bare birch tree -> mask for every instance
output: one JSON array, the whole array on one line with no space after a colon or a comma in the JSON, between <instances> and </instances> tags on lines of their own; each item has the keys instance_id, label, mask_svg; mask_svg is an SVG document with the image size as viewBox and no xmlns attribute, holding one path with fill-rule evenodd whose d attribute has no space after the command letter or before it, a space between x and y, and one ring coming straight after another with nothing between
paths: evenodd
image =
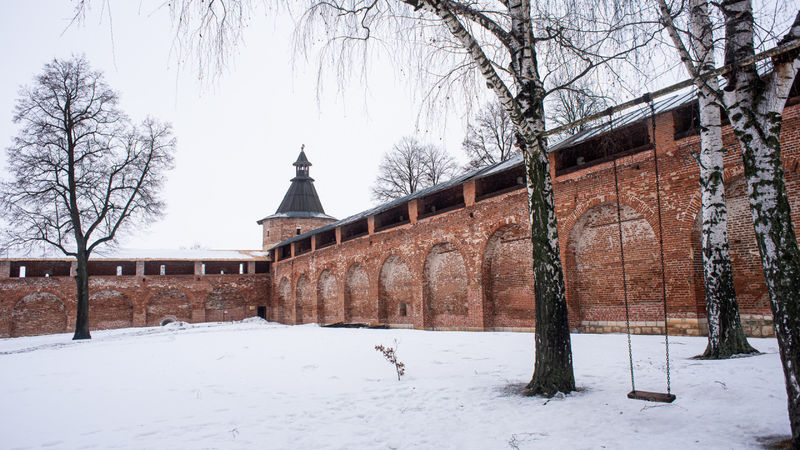
<instances>
[{"instance_id":1,"label":"bare birch tree","mask_svg":"<svg viewBox=\"0 0 800 450\"><path fill-rule=\"evenodd\" d=\"M563 273L559 252L557 227L545 131L544 101L547 96L611 61L625 58L632 48L644 45L647 35L628 31L624 24L633 20L634 14L622 5L595 3L583 13L576 2L540 2L533 6L530 1L468 2L445 0L415 0L393 1L341 0L310 3L301 28L304 35L315 36L324 33L335 38L329 40L326 49L338 62L344 48L363 47L382 27L401 34L403 45L416 50L410 57L419 64L417 72L436 79L425 98L454 97L451 86L474 88L470 76L479 72L483 84L493 92L517 130L517 142L523 153L526 173L533 253L535 308L535 339L536 357L533 377L526 387L531 395L553 395L558 392L571 392L575 387ZM565 60L578 61L576 72L561 84L545 84L547 76ZM550 71L540 57L543 53L553 67ZM621 50L618 42L627 42L630 46ZM611 36L620 37L612 43Z\"/></svg>"},{"instance_id":2,"label":"bare birch tree","mask_svg":"<svg viewBox=\"0 0 800 450\"><path fill-rule=\"evenodd\" d=\"M372 189L372 196L374 200L381 202L391 201L414 193L421 189L431 186L451 177L456 174L456 164L452 157L444 150L435 146L422 144L413 137L404 137L398 143L394 145L391 151L384 154L379 165L378 174Z\"/></svg>"},{"instance_id":3,"label":"bare birch tree","mask_svg":"<svg viewBox=\"0 0 800 450\"><path fill-rule=\"evenodd\" d=\"M700 167L700 179L702 211L702 239L705 297L708 326L708 345L702 357L712 359L723 359L738 354L758 353L748 343L741 324L734 284L727 231L727 213L725 197L723 157L725 150L722 137L722 127L719 98L719 83L716 77L705 76L716 68L713 29L706 0L690 0L686 6L689 10L688 29L682 32L689 35L689 46L684 46L666 0L658 0L660 14L674 45L679 47L682 54L682 60L690 76L694 76L698 94L701 134L701 151L697 159Z\"/></svg>"},{"instance_id":4,"label":"bare birch tree","mask_svg":"<svg viewBox=\"0 0 800 450\"><path fill-rule=\"evenodd\" d=\"M4 231L5 245L24 247L50 246L77 260L77 315L74 339L89 339L89 287L88 260L92 252L103 244L112 243L122 230L135 224L145 223L161 215L165 204L157 197L164 181L164 171L171 169L175 143L170 126L148 118L138 127L133 127L118 107L118 94L107 86L100 73L92 70L84 58L74 58L67 60L54 60L46 65L32 86L21 89L13 120L21 126L12 146L8 148L9 171L14 179L0 184L0 207L9 227Z\"/></svg>"},{"instance_id":5,"label":"bare birch tree","mask_svg":"<svg viewBox=\"0 0 800 450\"><path fill-rule=\"evenodd\" d=\"M630 56L633 49L641 48L652 39L653 33L630 29L628 24L639 21L640 14L631 3L605 0L588 4L575 0L562 1L498 0L470 1L436 0L307 0L303 2L287 2L287 8L300 12L298 51L302 53L317 45L321 46L319 70L332 70L342 80L351 74L353 67L365 67L376 50L386 50L389 57L412 66L410 71L425 83L423 102L444 107L456 101L470 101L476 88L484 85L495 95L517 130L517 142L523 152L526 171L535 285L535 339L536 357L533 377L526 387L531 395L551 395L573 391L575 387L563 273L559 252L557 227L545 131L544 101L548 95L611 63L641 63ZM218 0L211 2L183 1L171 3L178 35L201 54L203 60L225 61L221 55L228 55L242 38L241 30L250 17L241 13L253 9L254 0ZM547 77L568 61L575 70L564 83L553 83ZM78 2L78 17L85 3Z\"/></svg>"},{"instance_id":6,"label":"bare birch tree","mask_svg":"<svg viewBox=\"0 0 800 450\"><path fill-rule=\"evenodd\" d=\"M786 383L793 448L800 448L800 337L800 252L791 218L780 152L780 138L783 110L795 77L800 67L800 50L785 52L772 59L767 70L760 73L755 63L743 65L738 63L754 57L756 49L756 27L751 0L736 0L714 4L721 12L724 30L724 46L725 64L736 67L725 74L725 88L716 87L714 78L705 76L713 59L703 58L709 50L713 26L708 4L702 0L691 2L689 39L699 48L693 52L701 57L698 65L685 64L706 100L702 101L725 107L741 149L751 211L774 321ZM662 1L661 7L664 23L682 60L692 61L696 60L680 39L679 31L671 18L674 11ZM794 21L777 45L795 43L800 37L800 10L794 12ZM716 161L705 161L711 167Z\"/></svg>"}]
</instances>

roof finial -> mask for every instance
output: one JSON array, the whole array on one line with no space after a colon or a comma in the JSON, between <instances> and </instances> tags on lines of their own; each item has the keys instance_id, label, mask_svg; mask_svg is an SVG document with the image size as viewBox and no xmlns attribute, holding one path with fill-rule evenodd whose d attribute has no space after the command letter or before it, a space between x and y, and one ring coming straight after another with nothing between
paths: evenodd
<instances>
[{"instance_id":1,"label":"roof finial","mask_svg":"<svg viewBox=\"0 0 800 450\"><path fill-rule=\"evenodd\" d=\"M304 151L305 144L301 144L301 152Z\"/></svg>"}]
</instances>

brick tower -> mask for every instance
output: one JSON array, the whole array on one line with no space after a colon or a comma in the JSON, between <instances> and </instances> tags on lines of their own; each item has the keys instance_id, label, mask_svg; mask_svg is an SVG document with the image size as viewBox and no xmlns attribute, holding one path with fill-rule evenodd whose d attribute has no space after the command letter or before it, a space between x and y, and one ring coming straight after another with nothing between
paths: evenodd
<instances>
[{"instance_id":1,"label":"brick tower","mask_svg":"<svg viewBox=\"0 0 800 450\"><path fill-rule=\"evenodd\" d=\"M305 155L303 146L297 159L293 164L296 170L296 176L291 179L291 184L280 205L275 213L256 222L263 227L262 240L262 248L266 250L284 240L292 237L323 226L337 220L325 213L313 183L314 179L309 176L309 168L311 164Z\"/></svg>"}]
</instances>

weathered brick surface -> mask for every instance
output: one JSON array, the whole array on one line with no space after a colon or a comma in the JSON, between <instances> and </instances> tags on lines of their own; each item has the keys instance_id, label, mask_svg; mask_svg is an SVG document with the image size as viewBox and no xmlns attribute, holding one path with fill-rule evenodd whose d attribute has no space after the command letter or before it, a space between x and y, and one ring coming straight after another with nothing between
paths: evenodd
<instances>
[{"instance_id":1,"label":"weathered brick surface","mask_svg":"<svg viewBox=\"0 0 800 450\"><path fill-rule=\"evenodd\" d=\"M90 328L94 330L130 326L142 326L159 325L166 319L194 322L223 320L223 310L225 320L236 320L257 315L257 306L268 306L269 294L268 287L271 283L269 274L233 274L231 275L97 276L90 278ZM73 278L65 276L48 277L0 278L0 337L9 337L74 331L76 311L76 285Z\"/></svg>"},{"instance_id":2,"label":"weathered brick surface","mask_svg":"<svg viewBox=\"0 0 800 450\"><path fill-rule=\"evenodd\" d=\"M111 329L129 327L133 325L133 306L129 298L124 294L116 290L108 289L104 289L90 295L89 319L90 329L102 330L103 329Z\"/></svg>"},{"instance_id":3,"label":"weathered brick surface","mask_svg":"<svg viewBox=\"0 0 800 450\"><path fill-rule=\"evenodd\" d=\"M282 241L293 237L298 234L297 229L299 228L301 234L323 226L336 220L334 219L318 218L286 217L277 217L275 218L263 219L260 223L262 226L262 248L268 249Z\"/></svg>"},{"instance_id":4,"label":"weathered brick surface","mask_svg":"<svg viewBox=\"0 0 800 450\"><path fill-rule=\"evenodd\" d=\"M11 325L10 336L27 336L52 333L59 333L66 330L67 320L64 302L57 296L48 292L35 292L22 297L13 307L11 318Z\"/></svg>"},{"instance_id":5,"label":"weathered brick surface","mask_svg":"<svg viewBox=\"0 0 800 450\"><path fill-rule=\"evenodd\" d=\"M166 320L233 320L256 315L256 306L266 306L269 319L285 323L330 323L346 321L430 329L532 331L534 324L534 301L526 192L512 186L476 198L476 180L463 184L463 203L417 217L422 200L410 200L402 223L376 228L374 217L343 242L341 230L336 230L336 243L285 258L279 255L269 274L198 275L198 262L175 261L162 277L156 274L161 261L152 262L149 272L142 261L124 261L123 276L95 276L90 279L90 324L93 329L160 324ZM699 169L691 154L699 149L698 135L675 140L671 112L657 117L655 131L661 198L661 221L656 196L653 151L646 150L618 158L617 169L627 289L633 333L663 333L662 269L659 238L663 236L668 323L670 333L702 336L706 331L700 234ZM620 332L625 330L624 290L618 228L614 165L608 161L554 177L554 190L571 328L589 332ZM60 332L75 329L75 284L63 262L29 262L32 278L8 278L21 263L0 259L0 337ZM725 130L725 173L729 219L728 229L736 288L745 332L751 336L772 336L771 315L750 215L740 153L731 131ZM782 158L795 227L800 223L800 105L785 109L782 141ZM282 240L294 235L296 223L287 220L275 227ZM305 228L319 225L302 218Z\"/></svg>"},{"instance_id":6,"label":"weathered brick surface","mask_svg":"<svg viewBox=\"0 0 800 450\"><path fill-rule=\"evenodd\" d=\"M366 235L280 261L273 265L271 318L288 323L306 321L313 313L297 314L296 286L301 276L316 287L317 321L327 323L345 320L432 329L496 330L531 330L534 325L534 301L525 191L518 189L475 202L475 181L462 185L466 206L417 220L418 200L408 203L410 222L376 232L372 226ZM663 228L664 267L670 332L701 336L706 330L700 238L700 214L699 169L691 154L699 150L699 135L675 140L672 112L657 117L655 134L661 201L661 223L655 188L655 167L652 148L618 158L617 168L627 288L634 333L663 333L662 267L659 240ZM554 189L571 327L585 331L624 331L625 311L613 162L606 162L554 177ZM729 127L725 132L725 170L729 212L729 233L736 287L745 330L750 336L772 336L769 305L750 215L739 148ZM800 222L800 105L785 110L782 140L782 154L795 226Z\"/></svg>"}]
</instances>

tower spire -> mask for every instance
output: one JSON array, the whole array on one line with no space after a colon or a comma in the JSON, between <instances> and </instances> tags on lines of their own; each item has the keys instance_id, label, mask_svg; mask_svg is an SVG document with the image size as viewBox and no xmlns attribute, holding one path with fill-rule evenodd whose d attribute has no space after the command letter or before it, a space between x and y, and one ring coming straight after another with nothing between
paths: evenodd
<instances>
[{"instance_id":1,"label":"tower spire","mask_svg":"<svg viewBox=\"0 0 800 450\"><path fill-rule=\"evenodd\" d=\"M312 165L307 158L305 154L304 149L305 145L302 143L300 153L297 159L293 164L296 168L296 179L309 178L309 167ZM313 181L313 179L310 180Z\"/></svg>"}]
</instances>

